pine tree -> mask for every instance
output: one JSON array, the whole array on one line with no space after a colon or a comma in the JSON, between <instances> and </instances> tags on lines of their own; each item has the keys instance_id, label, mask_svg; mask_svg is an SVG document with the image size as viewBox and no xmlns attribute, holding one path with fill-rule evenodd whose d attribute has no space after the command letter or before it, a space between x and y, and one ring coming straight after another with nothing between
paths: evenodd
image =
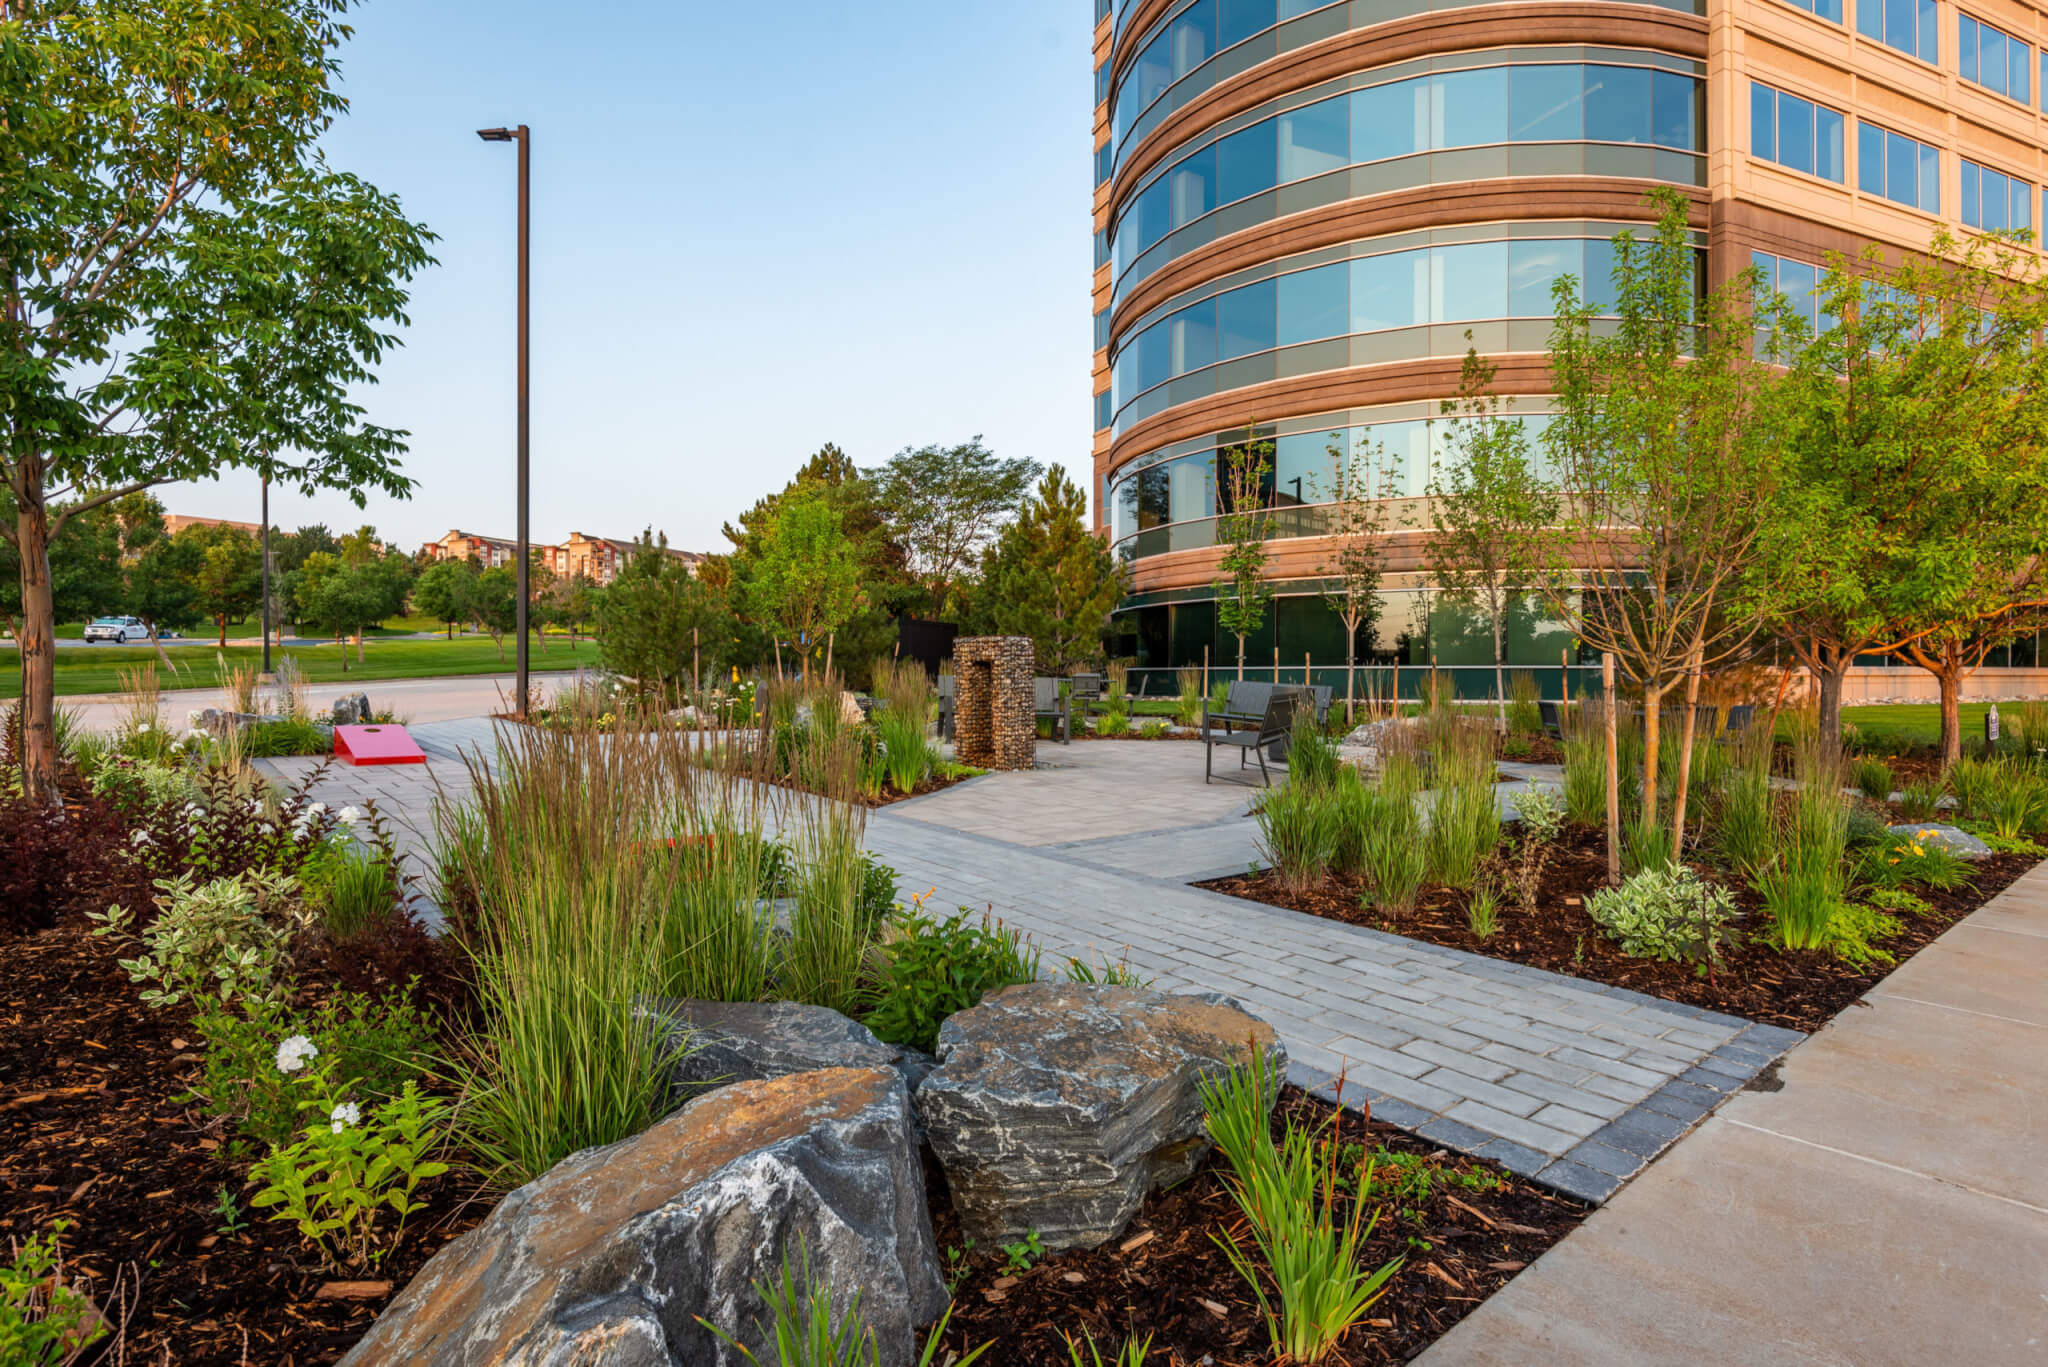
<instances>
[{"instance_id":1,"label":"pine tree","mask_svg":"<svg viewBox=\"0 0 2048 1367\"><path fill-rule=\"evenodd\" d=\"M984 617L995 632L1032 637L1039 667L1056 675L1101 657L1103 631L1124 590L1121 568L1106 546L1086 525L1086 494L1055 465L1042 479L985 559L981 596Z\"/></svg>"}]
</instances>

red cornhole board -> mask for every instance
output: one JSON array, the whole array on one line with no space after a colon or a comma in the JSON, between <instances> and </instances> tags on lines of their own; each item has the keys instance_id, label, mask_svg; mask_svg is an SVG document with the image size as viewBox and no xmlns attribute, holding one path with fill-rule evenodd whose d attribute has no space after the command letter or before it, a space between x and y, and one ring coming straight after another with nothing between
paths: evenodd
<instances>
[{"instance_id":1,"label":"red cornhole board","mask_svg":"<svg viewBox=\"0 0 2048 1367\"><path fill-rule=\"evenodd\" d=\"M391 724L337 726L333 732L336 757L357 766L425 763L425 755L402 726Z\"/></svg>"}]
</instances>

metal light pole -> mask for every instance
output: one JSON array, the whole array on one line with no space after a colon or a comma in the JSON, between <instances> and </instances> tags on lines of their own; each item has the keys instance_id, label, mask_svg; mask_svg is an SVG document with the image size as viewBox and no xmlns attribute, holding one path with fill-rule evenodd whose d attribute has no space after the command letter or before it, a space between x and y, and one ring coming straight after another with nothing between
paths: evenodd
<instances>
[{"instance_id":1,"label":"metal light pole","mask_svg":"<svg viewBox=\"0 0 2048 1367\"><path fill-rule=\"evenodd\" d=\"M261 629L263 637L262 658L262 675L269 676L272 672L271 647L271 578L270 519L268 511L268 479L266 474L262 482L261 540L262 568L262 598Z\"/></svg>"},{"instance_id":2,"label":"metal light pole","mask_svg":"<svg viewBox=\"0 0 2048 1367\"><path fill-rule=\"evenodd\" d=\"M524 720L529 703L529 401L530 129L524 123L516 127L478 130L478 137L488 142L517 142L518 150L517 233L517 403L516 657L516 714Z\"/></svg>"}]
</instances>

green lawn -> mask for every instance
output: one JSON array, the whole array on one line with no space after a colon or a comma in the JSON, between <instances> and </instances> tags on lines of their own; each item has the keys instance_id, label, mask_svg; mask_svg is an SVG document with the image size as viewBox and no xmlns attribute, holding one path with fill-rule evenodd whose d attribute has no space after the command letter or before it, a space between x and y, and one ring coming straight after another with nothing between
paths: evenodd
<instances>
[{"instance_id":1,"label":"green lawn","mask_svg":"<svg viewBox=\"0 0 2048 1367\"><path fill-rule=\"evenodd\" d=\"M1887 704L1844 707L1844 722L1854 725L1863 738L1866 750L1907 749L1936 746L1940 732L1939 704ZM1960 711L1964 737L1982 736L1987 703L1962 704ZM2002 716L2008 717L2017 710L2019 703L2001 707Z\"/></svg>"},{"instance_id":2,"label":"green lawn","mask_svg":"<svg viewBox=\"0 0 2048 1367\"><path fill-rule=\"evenodd\" d=\"M512 669L513 642L506 641L503 660L488 637L450 641L381 641L371 638L358 665L354 648L347 648L347 670L343 670L342 649L332 644L273 653L289 653L316 685L505 672ZM118 670L156 659L147 645L122 647L63 648L57 652L56 683L58 695L119 692ZM164 689L213 686L218 659L260 665L261 648L185 644L166 647L177 668L176 675L160 673ZM536 641L530 651L530 666L537 671L597 665L599 651L588 640L573 647L557 639L543 652ZM0 700L19 696L19 671L12 649L0 649Z\"/></svg>"}]
</instances>

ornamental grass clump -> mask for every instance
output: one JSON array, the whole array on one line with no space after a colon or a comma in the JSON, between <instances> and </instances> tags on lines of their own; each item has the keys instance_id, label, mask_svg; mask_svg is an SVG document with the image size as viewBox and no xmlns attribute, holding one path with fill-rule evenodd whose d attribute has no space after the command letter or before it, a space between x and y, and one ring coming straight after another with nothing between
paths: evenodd
<instances>
[{"instance_id":1,"label":"ornamental grass clump","mask_svg":"<svg viewBox=\"0 0 2048 1367\"><path fill-rule=\"evenodd\" d=\"M1326 790L1334 781L1341 763L1335 742L1317 721L1313 707L1305 706L1295 712L1288 740L1287 763L1290 783Z\"/></svg>"},{"instance_id":2,"label":"ornamental grass clump","mask_svg":"<svg viewBox=\"0 0 2048 1367\"><path fill-rule=\"evenodd\" d=\"M1529 737L1540 735L1542 731L1542 719L1540 705L1540 691L1534 673L1523 669L1510 675L1510 697L1506 710L1506 716L1509 732L1514 735Z\"/></svg>"},{"instance_id":3,"label":"ornamental grass clump","mask_svg":"<svg viewBox=\"0 0 2048 1367\"><path fill-rule=\"evenodd\" d=\"M707 898L690 885L703 866L684 852L752 848L734 836L758 833L756 786L700 770L674 731L622 728L610 736L582 722L560 729L503 727L494 764L472 754L469 774L481 829L464 876L478 899L474 925L464 927L462 947L472 960L481 1018L455 1068L465 1096L459 1124L466 1145L495 1179L511 1185L530 1180L573 1151L629 1137L654 1120L669 1066L686 1045L676 1042L652 1004L688 986L724 983L753 991L769 977L769 919L761 887L728 880Z\"/></svg>"},{"instance_id":4,"label":"ornamental grass clump","mask_svg":"<svg viewBox=\"0 0 2048 1367\"><path fill-rule=\"evenodd\" d=\"M1356 823L1356 836L1340 837L1340 849L1345 840L1355 839L1360 867L1366 882L1365 900L1391 918L1401 918L1413 911L1428 867L1417 800L1421 779L1414 761L1399 753L1385 756L1377 785L1363 788L1346 818Z\"/></svg>"},{"instance_id":5,"label":"ornamental grass clump","mask_svg":"<svg viewBox=\"0 0 2048 1367\"><path fill-rule=\"evenodd\" d=\"M1371 1190L1372 1160L1363 1157L1357 1172L1339 1175L1340 1148L1334 1137L1335 1114L1314 1127L1286 1120L1283 1140L1275 1144L1269 1117L1276 1081L1267 1075L1263 1051L1253 1047L1248 1065L1233 1068L1221 1083L1202 1083L1211 1135L1232 1166L1226 1182L1249 1227L1250 1250L1234 1231L1211 1236L1255 1292L1277 1361L1315 1364L1326 1359L1380 1298L1405 1259L1397 1257L1373 1270L1362 1265L1362 1253L1378 1223L1379 1211L1349 1193Z\"/></svg>"},{"instance_id":6,"label":"ornamental grass clump","mask_svg":"<svg viewBox=\"0 0 2048 1367\"><path fill-rule=\"evenodd\" d=\"M935 690L922 666L913 661L884 662L877 669L877 686L883 703L875 719L890 784L901 794L910 794L931 771L937 756L927 736Z\"/></svg>"},{"instance_id":7,"label":"ornamental grass clump","mask_svg":"<svg viewBox=\"0 0 2048 1367\"><path fill-rule=\"evenodd\" d=\"M1606 766L1604 740L1596 730L1576 721L1568 725L1565 733L1562 789L1566 816L1575 826L1596 827L1604 823L1606 807ZM1574 709L1573 716L1577 717L1584 709Z\"/></svg>"},{"instance_id":8,"label":"ornamental grass clump","mask_svg":"<svg viewBox=\"0 0 2048 1367\"><path fill-rule=\"evenodd\" d=\"M1800 785L1779 823L1777 850L1758 875L1755 885L1774 924L1773 938L1786 949L1824 949L1852 962L1866 961L1870 953L1853 920L1846 916L1848 809L1841 796L1843 773L1840 763L1824 754L1815 737L1803 736L1796 746L1795 763Z\"/></svg>"},{"instance_id":9,"label":"ornamental grass clump","mask_svg":"<svg viewBox=\"0 0 2048 1367\"><path fill-rule=\"evenodd\" d=\"M1995 763L1991 777L1977 803L1977 810L2002 840L2013 840L2039 832L2048 824L2048 776L2031 760L2008 759Z\"/></svg>"},{"instance_id":10,"label":"ornamental grass clump","mask_svg":"<svg viewBox=\"0 0 2048 1367\"><path fill-rule=\"evenodd\" d=\"M1884 761L1873 757L1862 757L1855 761L1850 770L1851 783L1866 799L1878 803L1887 803L1893 790L1895 779L1891 766Z\"/></svg>"},{"instance_id":11,"label":"ornamental grass clump","mask_svg":"<svg viewBox=\"0 0 2048 1367\"><path fill-rule=\"evenodd\" d=\"M817 799L798 802L792 848L794 909L779 984L781 996L849 1014L857 1010L868 951L875 942L878 924L864 895L867 865L862 848L865 810L853 804Z\"/></svg>"},{"instance_id":12,"label":"ornamental grass clump","mask_svg":"<svg viewBox=\"0 0 2048 1367\"><path fill-rule=\"evenodd\" d=\"M1770 782L1770 750L1767 744L1748 742L1739 749L1709 802L1713 814L1711 838L1723 862L1740 877L1753 882L1770 862L1776 847L1775 795Z\"/></svg>"},{"instance_id":13,"label":"ornamental grass clump","mask_svg":"<svg viewBox=\"0 0 2048 1367\"><path fill-rule=\"evenodd\" d=\"M1334 790L1296 779L1262 793L1254 813L1258 828L1257 849L1290 892L1301 893L1324 880L1337 845L1342 808Z\"/></svg>"},{"instance_id":14,"label":"ornamental grass clump","mask_svg":"<svg viewBox=\"0 0 2048 1367\"><path fill-rule=\"evenodd\" d=\"M1203 671L1198 667L1189 666L1178 669L1176 677L1178 694L1177 721L1181 726L1192 727L1199 724L1204 701L1203 690Z\"/></svg>"}]
</instances>

